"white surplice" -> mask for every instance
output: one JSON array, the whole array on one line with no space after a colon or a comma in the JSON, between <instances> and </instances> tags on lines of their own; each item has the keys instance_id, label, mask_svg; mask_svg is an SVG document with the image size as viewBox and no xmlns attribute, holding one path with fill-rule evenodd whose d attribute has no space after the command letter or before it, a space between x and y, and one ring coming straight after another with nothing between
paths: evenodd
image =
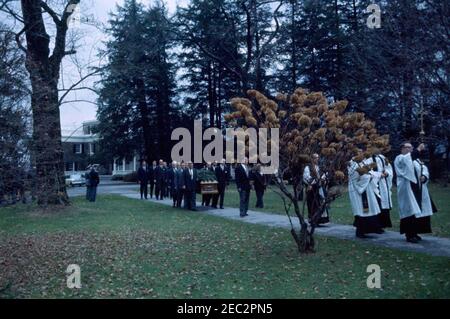
<instances>
[{"instance_id":1,"label":"white surplice","mask_svg":"<svg viewBox=\"0 0 450 319\"><path fill-rule=\"evenodd\" d=\"M359 164L352 160L349 165L348 169L349 183L348 188L353 216L369 217L378 215L381 211L377 199L377 185L379 178L379 173L372 171L364 175L360 175L357 170L359 167L363 167L369 160L364 161L363 163ZM368 211L364 211L362 195L365 191L367 195L368 207L369 207Z\"/></svg>"},{"instance_id":2,"label":"white surplice","mask_svg":"<svg viewBox=\"0 0 450 319\"><path fill-rule=\"evenodd\" d=\"M397 185L398 201L400 220L411 216L416 215L420 216L421 210L416 201L411 186L411 182L417 185L417 180L415 174L415 169L412 158L411 153L405 155L401 154L396 157L394 164L395 169L397 176Z\"/></svg>"},{"instance_id":3,"label":"white surplice","mask_svg":"<svg viewBox=\"0 0 450 319\"><path fill-rule=\"evenodd\" d=\"M418 159L413 162L417 177L425 176L426 178L425 184L419 181L421 184L421 203L420 207L421 211L420 214L416 214L416 218L432 216L433 214L433 210L431 200L428 189L429 179L430 178L428 168L421 160Z\"/></svg>"},{"instance_id":4,"label":"white surplice","mask_svg":"<svg viewBox=\"0 0 450 319\"><path fill-rule=\"evenodd\" d=\"M392 196L393 174L393 170L392 165L388 162L384 156L380 154L375 156L375 161L377 165L375 171L380 173L380 180L379 178L378 187L381 200L381 209L392 209ZM381 176L381 175L384 172L388 174L386 177Z\"/></svg>"}]
</instances>

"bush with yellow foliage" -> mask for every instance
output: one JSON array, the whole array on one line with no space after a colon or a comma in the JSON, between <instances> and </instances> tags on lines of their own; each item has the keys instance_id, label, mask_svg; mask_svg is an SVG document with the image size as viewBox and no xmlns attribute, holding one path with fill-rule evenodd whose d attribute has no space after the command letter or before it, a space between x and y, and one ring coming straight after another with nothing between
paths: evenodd
<instances>
[{"instance_id":1,"label":"bush with yellow foliage","mask_svg":"<svg viewBox=\"0 0 450 319\"><path fill-rule=\"evenodd\" d=\"M369 157L376 153L389 151L389 136L378 134L375 124L366 118L363 113L346 112L348 101L340 101L330 104L325 96L320 92L310 92L299 87L292 95L278 94L274 100L255 90L247 91L248 98L232 98L231 104L235 111L225 117L230 126L245 128L279 128L280 143L279 147L280 159L280 166L273 178L277 187L276 191L280 194L285 204L286 212L291 221L292 228L291 232L298 246L299 252L314 252L314 233L316 226L313 222L309 224L305 217L305 204L301 209L299 197L302 190L303 172L305 166L309 164L311 156L316 153L320 155L322 159L320 166L322 173L326 174L328 180L324 184L326 191L326 198L322 202L319 209L313 216L321 216L324 210L330 203L343 193L345 188L341 186L345 183L347 178L345 172L349 162L352 158L356 160ZM300 221L300 232L295 230L291 217L291 207ZM291 183L293 187L288 187L286 179Z\"/></svg>"}]
</instances>

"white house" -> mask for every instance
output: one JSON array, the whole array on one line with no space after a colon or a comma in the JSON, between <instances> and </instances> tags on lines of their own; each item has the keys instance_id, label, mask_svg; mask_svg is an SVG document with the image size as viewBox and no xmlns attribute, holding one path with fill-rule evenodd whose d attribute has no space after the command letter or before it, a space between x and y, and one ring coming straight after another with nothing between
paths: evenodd
<instances>
[{"instance_id":1,"label":"white house","mask_svg":"<svg viewBox=\"0 0 450 319\"><path fill-rule=\"evenodd\" d=\"M94 128L100 122L96 121L86 121L81 126L74 129L62 129L62 141L64 153L65 171L65 175L81 174L85 172L88 165L91 164L99 164L92 162L96 160L95 155L98 149L98 143L99 139L98 135L94 134ZM104 168L108 173L112 173L112 175L125 175L136 171L138 167L137 158L135 155L133 160L129 161L121 158L115 158L109 166Z\"/></svg>"}]
</instances>

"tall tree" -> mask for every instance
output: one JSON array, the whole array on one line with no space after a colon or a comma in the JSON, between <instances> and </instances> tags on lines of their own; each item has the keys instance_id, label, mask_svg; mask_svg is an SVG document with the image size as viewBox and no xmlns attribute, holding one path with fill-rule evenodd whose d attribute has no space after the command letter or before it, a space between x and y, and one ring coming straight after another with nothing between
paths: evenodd
<instances>
[{"instance_id":1,"label":"tall tree","mask_svg":"<svg viewBox=\"0 0 450 319\"><path fill-rule=\"evenodd\" d=\"M215 62L233 76L239 85L239 89L242 93L253 87L258 87L264 92L267 79L266 72L270 56L273 51L275 40L279 33L280 26L279 19L280 11L283 1L259 1L253 0L231 1L223 1L217 0L214 4L213 16L207 14L208 6L212 4L204 0L195 0L185 9L179 9L177 18L179 34L184 38L185 46L199 50L201 54ZM203 19L206 13L209 19ZM210 33L215 30L219 32ZM215 48L210 46L216 44ZM219 40L227 40L222 42Z\"/></svg>"},{"instance_id":2,"label":"tall tree","mask_svg":"<svg viewBox=\"0 0 450 319\"><path fill-rule=\"evenodd\" d=\"M151 66L146 68L146 75L148 90L148 97L153 104L155 108L154 116L156 117L156 124L153 131L156 137L153 141L153 149L156 150L156 158L164 158L169 159L171 154L171 130L177 127L182 115L176 109L173 102L173 98L175 93L175 74L174 63L172 62L171 49L173 45L173 37L172 26L169 22L167 17L168 13L162 2L158 2L145 13L146 29L145 41L149 47L149 62Z\"/></svg>"},{"instance_id":3,"label":"tall tree","mask_svg":"<svg viewBox=\"0 0 450 319\"><path fill-rule=\"evenodd\" d=\"M23 65L25 60L22 52L16 47L14 36L4 25L0 23L0 203L4 194L13 193L14 189L18 189L17 185L23 183L24 173L29 160L28 145L29 132L28 121L29 117L28 110L29 103L26 76L26 71Z\"/></svg>"},{"instance_id":4,"label":"tall tree","mask_svg":"<svg viewBox=\"0 0 450 319\"><path fill-rule=\"evenodd\" d=\"M172 100L174 93L174 71L169 52L172 41L166 10L162 4L158 3L147 10L135 0L127 0L122 7L117 6L117 13L112 16L108 32L111 36L111 40L107 44L104 54L108 57L108 63L103 69L99 102L98 117L100 121L99 131L102 137L102 149L113 156L129 156L136 152L146 159L168 158L170 154L170 129L175 126L179 117L173 107Z\"/></svg>"},{"instance_id":5,"label":"tall tree","mask_svg":"<svg viewBox=\"0 0 450 319\"><path fill-rule=\"evenodd\" d=\"M33 121L33 152L36 163L36 182L38 203L43 206L57 204L68 204L69 200L66 192L64 170L63 153L61 139L60 112L59 108L60 104L58 86L60 75L60 68L63 58L74 51L66 49L66 41L69 25L69 20L73 12L74 7L78 5L81 0L65 0L60 13L56 9L61 4L38 0L20 0L20 14L12 8L16 1L4 0L0 2L0 9L18 22L24 26L16 35L17 43L26 55L26 66L31 84L31 101ZM45 20L46 16L50 17L55 31L53 41L47 31L48 25ZM25 35L25 43L22 42L22 35Z\"/></svg>"},{"instance_id":6,"label":"tall tree","mask_svg":"<svg viewBox=\"0 0 450 319\"><path fill-rule=\"evenodd\" d=\"M449 13L448 5L440 1L410 1L397 0L381 2L382 13L381 28L372 30L365 26L365 8L370 1L356 1L354 20L362 26L353 33L349 60L353 68L348 71L349 80L346 91L352 106L367 113L372 118L376 118L383 131L393 131L392 140L396 143L403 139L418 138L422 129L422 119L425 115L424 125L434 118L433 114L439 113L438 97L448 96L448 75L449 69L447 60L448 48L444 39L449 29L449 20L443 17ZM436 112L430 110L435 106ZM425 131L430 133L430 127Z\"/></svg>"},{"instance_id":7,"label":"tall tree","mask_svg":"<svg viewBox=\"0 0 450 319\"><path fill-rule=\"evenodd\" d=\"M182 72L181 80L185 83L181 89L193 118L200 114L208 122L209 126L222 127L222 115L226 106L227 98L240 90L240 83L235 74L219 61L230 61L227 63L234 63L240 59L239 50L239 43L237 39L237 25L238 21L231 2L226 0L216 0L212 1L194 0L187 9L179 9L177 17L177 25L183 32L179 34L178 40L183 50L179 55L181 59L180 65ZM194 30L193 34L188 30Z\"/></svg>"}]
</instances>

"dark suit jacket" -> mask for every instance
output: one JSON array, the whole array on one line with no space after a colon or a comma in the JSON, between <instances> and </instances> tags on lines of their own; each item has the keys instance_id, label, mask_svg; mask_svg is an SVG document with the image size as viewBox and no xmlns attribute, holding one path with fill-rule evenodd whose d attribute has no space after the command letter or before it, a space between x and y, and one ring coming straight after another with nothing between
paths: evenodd
<instances>
[{"instance_id":1,"label":"dark suit jacket","mask_svg":"<svg viewBox=\"0 0 450 319\"><path fill-rule=\"evenodd\" d=\"M140 182L145 184L148 183L149 175L149 171L147 167L144 171L144 169L145 168L141 167L138 169L137 176L138 174L138 179Z\"/></svg>"},{"instance_id":2,"label":"dark suit jacket","mask_svg":"<svg viewBox=\"0 0 450 319\"><path fill-rule=\"evenodd\" d=\"M191 176L189 172L189 169L184 170L183 175L184 184L186 192L187 191L195 191L196 189L197 175L197 171L194 167L193 169L193 178L191 178Z\"/></svg>"},{"instance_id":3,"label":"dark suit jacket","mask_svg":"<svg viewBox=\"0 0 450 319\"><path fill-rule=\"evenodd\" d=\"M150 184L154 184L155 176L155 171L157 167L156 165L155 169L153 166L150 166L148 169L148 176L150 183Z\"/></svg>"},{"instance_id":4,"label":"dark suit jacket","mask_svg":"<svg viewBox=\"0 0 450 319\"><path fill-rule=\"evenodd\" d=\"M261 192L265 190L267 184L265 175L263 175L257 172L253 172L252 174L252 178L254 182L255 191Z\"/></svg>"},{"instance_id":5,"label":"dark suit jacket","mask_svg":"<svg viewBox=\"0 0 450 319\"><path fill-rule=\"evenodd\" d=\"M157 185L161 186L164 185L165 179L165 170L163 167L157 166L154 172L154 177Z\"/></svg>"},{"instance_id":6,"label":"dark suit jacket","mask_svg":"<svg viewBox=\"0 0 450 319\"><path fill-rule=\"evenodd\" d=\"M89 174L89 179L91 188L92 187L97 187L99 185L100 181L99 174L95 170L91 170Z\"/></svg>"},{"instance_id":7,"label":"dark suit jacket","mask_svg":"<svg viewBox=\"0 0 450 319\"><path fill-rule=\"evenodd\" d=\"M182 189L184 185L184 181L183 176L184 178L183 172L184 172L181 168L176 170L174 178L174 183L175 189L180 190Z\"/></svg>"},{"instance_id":8,"label":"dark suit jacket","mask_svg":"<svg viewBox=\"0 0 450 319\"><path fill-rule=\"evenodd\" d=\"M246 191L251 190L250 179L250 173L251 175L250 169L247 164L247 168L248 176L246 173L244 169L241 164L238 164L235 171L235 176L237 188Z\"/></svg>"},{"instance_id":9,"label":"dark suit jacket","mask_svg":"<svg viewBox=\"0 0 450 319\"><path fill-rule=\"evenodd\" d=\"M166 174L167 180L167 184L173 189L174 189L176 185L175 180L175 168L169 168L168 170L167 168Z\"/></svg>"},{"instance_id":10,"label":"dark suit jacket","mask_svg":"<svg viewBox=\"0 0 450 319\"><path fill-rule=\"evenodd\" d=\"M219 164L215 169L215 175L219 184L218 186L223 188L227 185L229 178L229 171L227 166L225 164L223 171Z\"/></svg>"}]
</instances>

